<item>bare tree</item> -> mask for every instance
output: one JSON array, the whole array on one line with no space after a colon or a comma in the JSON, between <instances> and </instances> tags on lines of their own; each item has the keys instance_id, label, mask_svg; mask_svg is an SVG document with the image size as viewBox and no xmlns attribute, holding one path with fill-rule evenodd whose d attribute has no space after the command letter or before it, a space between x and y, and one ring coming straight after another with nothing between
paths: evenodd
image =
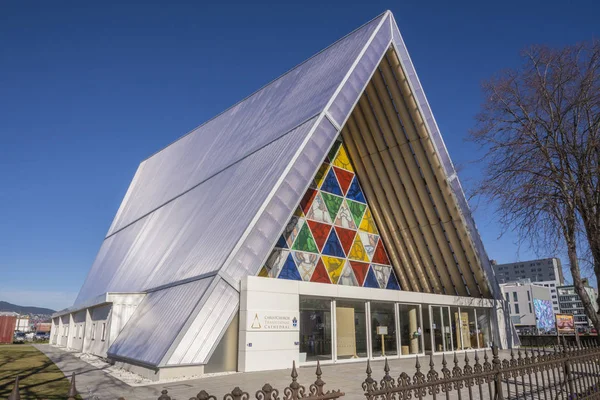
<instances>
[{"instance_id":1,"label":"bare tree","mask_svg":"<svg viewBox=\"0 0 600 400\"><path fill-rule=\"evenodd\" d=\"M496 204L504 228L515 230L521 238L540 245L566 249L573 282L577 292L581 298L587 315L600 333L600 317L596 312L583 285L578 253L590 254L597 283L600 272L600 42L593 42L559 49L537 46L522 53L522 67L505 71L483 84L485 99L475 127L470 133L470 138L486 149L484 176L476 192Z\"/></svg>"}]
</instances>

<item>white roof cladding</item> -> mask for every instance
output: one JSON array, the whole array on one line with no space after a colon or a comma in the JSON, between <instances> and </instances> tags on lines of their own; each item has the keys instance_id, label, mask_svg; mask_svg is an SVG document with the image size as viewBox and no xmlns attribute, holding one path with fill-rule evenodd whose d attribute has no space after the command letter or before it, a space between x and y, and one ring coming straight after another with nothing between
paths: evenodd
<instances>
[{"instance_id":1,"label":"white roof cladding","mask_svg":"<svg viewBox=\"0 0 600 400\"><path fill-rule=\"evenodd\" d=\"M106 292L151 291L109 350L111 356L153 366L206 363L239 306L239 281L243 276L256 274L271 250L385 53L392 45L399 55L449 181L483 266L490 275L489 264L452 165L401 37L390 12L386 12L324 50L143 162L139 167L76 301L81 304ZM173 313L171 307L177 304L177 326L159 335L152 335L153 330L166 328ZM152 349L148 349L147 342L136 338L152 338Z\"/></svg>"},{"instance_id":2,"label":"white roof cladding","mask_svg":"<svg viewBox=\"0 0 600 400\"><path fill-rule=\"evenodd\" d=\"M375 32L385 32L388 42L391 37L390 14L384 13L327 48L146 160L139 167L76 301L80 302L108 291L143 291L165 284L219 270L250 222L262 204L269 196L285 167L317 121L313 118L323 111ZM283 145L287 152L279 165L273 167L272 154L258 154L262 151L273 152L268 148L292 139L292 135L297 141ZM304 188L300 182L293 182L294 188L302 195ZM242 202L246 208L244 216L236 209ZM263 181L252 180L252 176L263 177ZM247 190L254 192L254 196L246 195ZM289 216L282 217L281 227Z\"/></svg>"}]
</instances>

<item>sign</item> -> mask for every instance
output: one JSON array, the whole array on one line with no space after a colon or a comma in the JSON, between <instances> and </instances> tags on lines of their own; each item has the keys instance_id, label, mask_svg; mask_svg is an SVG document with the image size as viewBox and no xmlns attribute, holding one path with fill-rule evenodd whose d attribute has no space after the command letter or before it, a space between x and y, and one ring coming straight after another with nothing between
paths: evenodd
<instances>
[{"instance_id":1,"label":"sign","mask_svg":"<svg viewBox=\"0 0 600 400\"><path fill-rule=\"evenodd\" d=\"M377 326L377 334L380 335L387 335L388 333L388 327L386 326Z\"/></svg>"},{"instance_id":2,"label":"sign","mask_svg":"<svg viewBox=\"0 0 600 400\"><path fill-rule=\"evenodd\" d=\"M575 328L574 319L573 315L569 314L556 314L556 325L558 334L571 334L575 333Z\"/></svg>"},{"instance_id":3,"label":"sign","mask_svg":"<svg viewBox=\"0 0 600 400\"><path fill-rule=\"evenodd\" d=\"M275 311L248 311L246 331L295 331L299 330L298 326L299 324L297 312Z\"/></svg>"}]
</instances>

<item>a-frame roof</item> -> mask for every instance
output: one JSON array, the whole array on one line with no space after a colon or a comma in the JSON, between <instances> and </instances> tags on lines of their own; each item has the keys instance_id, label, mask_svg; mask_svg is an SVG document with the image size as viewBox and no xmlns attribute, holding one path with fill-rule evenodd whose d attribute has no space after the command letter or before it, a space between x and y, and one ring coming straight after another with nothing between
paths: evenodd
<instances>
[{"instance_id":1,"label":"a-frame roof","mask_svg":"<svg viewBox=\"0 0 600 400\"><path fill-rule=\"evenodd\" d=\"M246 275L256 275L333 143L342 130L378 66L389 50L397 55L421 117L433 146L435 158L452 193L450 201L460 212L458 223L464 226L462 241L468 241L478 266L469 266L491 276L489 263L455 172L413 66L391 13L385 12L148 159L140 165L76 301L83 303L106 292L150 292L109 350L110 356L152 366L206 363L237 309L239 302L239 282ZM495 297L499 295L493 282L484 278L479 284ZM150 335L154 346L145 346Z\"/></svg>"}]
</instances>

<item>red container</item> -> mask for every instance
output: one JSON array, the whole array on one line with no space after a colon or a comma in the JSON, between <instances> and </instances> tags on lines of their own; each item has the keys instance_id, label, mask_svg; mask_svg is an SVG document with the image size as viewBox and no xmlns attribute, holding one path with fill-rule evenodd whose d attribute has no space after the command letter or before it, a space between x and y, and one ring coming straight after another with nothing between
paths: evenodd
<instances>
[{"instance_id":1,"label":"red container","mask_svg":"<svg viewBox=\"0 0 600 400\"><path fill-rule=\"evenodd\" d=\"M12 343L16 325L16 316L0 315L0 343Z\"/></svg>"}]
</instances>

